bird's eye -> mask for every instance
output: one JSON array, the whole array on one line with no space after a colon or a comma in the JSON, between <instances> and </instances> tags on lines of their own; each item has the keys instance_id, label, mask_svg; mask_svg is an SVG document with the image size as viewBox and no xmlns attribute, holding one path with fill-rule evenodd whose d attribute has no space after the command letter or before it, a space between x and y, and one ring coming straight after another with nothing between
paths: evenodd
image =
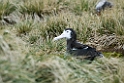
<instances>
[{"instance_id":1,"label":"bird's eye","mask_svg":"<svg viewBox=\"0 0 124 83\"><path fill-rule=\"evenodd\" d=\"M65 31L68 33L70 31Z\"/></svg>"}]
</instances>

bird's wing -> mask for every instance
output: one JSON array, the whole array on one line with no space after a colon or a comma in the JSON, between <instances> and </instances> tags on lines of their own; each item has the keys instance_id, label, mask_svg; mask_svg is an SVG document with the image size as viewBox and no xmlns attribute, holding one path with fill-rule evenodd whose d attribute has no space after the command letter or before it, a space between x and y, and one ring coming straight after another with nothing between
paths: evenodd
<instances>
[{"instance_id":1,"label":"bird's wing","mask_svg":"<svg viewBox=\"0 0 124 83\"><path fill-rule=\"evenodd\" d=\"M101 8L105 3L105 1L101 1L96 5L96 9Z\"/></svg>"},{"instance_id":2,"label":"bird's wing","mask_svg":"<svg viewBox=\"0 0 124 83\"><path fill-rule=\"evenodd\" d=\"M78 42L75 42L74 44L74 48L79 49L85 49L92 48L90 46L82 44Z\"/></svg>"}]
</instances>

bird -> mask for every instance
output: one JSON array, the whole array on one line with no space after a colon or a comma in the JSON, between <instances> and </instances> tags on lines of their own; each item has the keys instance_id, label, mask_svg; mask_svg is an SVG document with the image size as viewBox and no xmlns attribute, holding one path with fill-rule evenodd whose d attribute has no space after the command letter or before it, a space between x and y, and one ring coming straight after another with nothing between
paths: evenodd
<instances>
[{"instance_id":1,"label":"bird","mask_svg":"<svg viewBox=\"0 0 124 83\"><path fill-rule=\"evenodd\" d=\"M100 15L102 10L104 10L106 8L112 8L113 4L110 2L106 0L100 0L97 4L95 9L97 14Z\"/></svg>"},{"instance_id":2,"label":"bird","mask_svg":"<svg viewBox=\"0 0 124 83\"><path fill-rule=\"evenodd\" d=\"M77 36L75 31L71 28L66 28L61 35L60 35L56 37L54 37L53 41L54 41L58 40L62 38L66 38L67 44L67 50L66 48L67 52L68 53L75 56L80 57L81 57L81 56L86 58L83 58L92 62L97 56L101 57L105 56L100 52L96 50L97 49L90 46L83 44L77 41Z\"/></svg>"}]
</instances>

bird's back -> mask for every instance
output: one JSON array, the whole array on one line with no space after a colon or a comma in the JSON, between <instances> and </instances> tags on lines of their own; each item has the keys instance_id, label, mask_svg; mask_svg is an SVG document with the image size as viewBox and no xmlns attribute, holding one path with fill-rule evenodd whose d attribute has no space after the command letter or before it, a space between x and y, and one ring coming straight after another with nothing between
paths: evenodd
<instances>
[{"instance_id":1,"label":"bird's back","mask_svg":"<svg viewBox=\"0 0 124 83\"><path fill-rule=\"evenodd\" d=\"M90 57L98 56L102 56L100 55L101 53L97 51L96 50L96 49L87 45L82 44L78 42L73 43L74 45L73 44L71 50L68 50L70 54L72 54L78 56L92 56Z\"/></svg>"}]
</instances>

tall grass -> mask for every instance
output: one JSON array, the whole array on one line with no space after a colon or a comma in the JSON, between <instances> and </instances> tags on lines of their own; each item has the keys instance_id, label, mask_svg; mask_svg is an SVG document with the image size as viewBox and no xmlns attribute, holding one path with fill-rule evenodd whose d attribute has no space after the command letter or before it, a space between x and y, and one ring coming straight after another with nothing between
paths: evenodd
<instances>
[{"instance_id":1,"label":"tall grass","mask_svg":"<svg viewBox=\"0 0 124 83\"><path fill-rule=\"evenodd\" d=\"M31 31L33 27L33 25L34 25L32 20L30 19L31 20L27 19L25 20L24 21L17 24L16 27L18 34L18 35L25 34L25 35Z\"/></svg>"},{"instance_id":2,"label":"tall grass","mask_svg":"<svg viewBox=\"0 0 124 83\"><path fill-rule=\"evenodd\" d=\"M83 83L81 82L88 83L124 83L124 73L123 75L124 67L124 62L123 58L122 58L124 54L123 50L124 40L124 24L123 7L124 0L119 0L111 1L114 3L114 7L112 9L108 9L102 12L101 16L95 15L94 11L97 0L51 0L12 0L10 1L6 0L4 1L0 1L0 21L4 21L2 19L4 16L12 14L14 11L22 13L17 17L21 19L14 25L1 25L0 28L0 83L77 83ZM64 39L54 42L52 40L54 37L60 35L64 29L69 27L72 28L76 31L78 40L82 42L90 45L96 47L96 49L100 48L100 50L107 51L109 52L104 52L105 58L98 58L94 60L92 64L87 64L87 62L83 60L79 60L66 53L66 40ZM37 18L32 18L33 14L35 16L40 16ZM115 51L119 49L121 49L121 53ZM41 15L43 19L38 19ZM115 50L112 53L111 50Z\"/></svg>"},{"instance_id":3,"label":"tall grass","mask_svg":"<svg viewBox=\"0 0 124 83\"><path fill-rule=\"evenodd\" d=\"M46 14L44 15L55 14L59 12L57 11L60 11L65 8L66 8L66 4L69 2L64 2L64 0L63 1L59 0L54 1L52 0L44 0L46 1L42 0L43 1L39 0L35 1L37 0L26 0L28 1L24 1L19 7L21 8L19 8L21 13L23 14L27 13L28 14L32 14L32 16L35 12L39 17L42 17L42 15Z\"/></svg>"},{"instance_id":4,"label":"tall grass","mask_svg":"<svg viewBox=\"0 0 124 83\"><path fill-rule=\"evenodd\" d=\"M14 11L16 10L16 6L8 1L5 1L1 0L0 3L0 20L1 20L3 16L7 16L8 15Z\"/></svg>"},{"instance_id":5,"label":"tall grass","mask_svg":"<svg viewBox=\"0 0 124 83\"><path fill-rule=\"evenodd\" d=\"M0 70L2 78L2 81L7 83L11 82L12 83L22 82L39 83L39 82L46 83L56 83L54 82L61 83L76 83L74 82L83 83L81 82L90 83L88 82L99 83L110 82L115 83L120 82L118 83L123 83L124 79L123 79L124 77L122 72L123 70L123 63L122 61L118 59L114 58L107 59L105 58L96 62L93 62L92 65L86 63L82 63L82 61L77 60L73 58L69 59L65 59L65 60L57 56L50 55L50 56L45 55L43 56L35 56L35 57L27 55L25 58L15 62L21 65L15 65L15 63L11 63L11 65L10 66L10 62L1 62L1 70ZM40 61L40 58L42 58L42 61ZM6 64L6 66L2 65L5 64ZM121 64L120 62L121 61Z\"/></svg>"},{"instance_id":6,"label":"tall grass","mask_svg":"<svg viewBox=\"0 0 124 83\"><path fill-rule=\"evenodd\" d=\"M94 6L93 1L81 0L75 0L77 1L72 1L74 2L73 5L72 10L75 14L80 15L84 12L87 11L87 12L90 11L91 12L94 8L93 9Z\"/></svg>"},{"instance_id":7,"label":"tall grass","mask_svg":"<svg viewBox=\"0 0 124 83\"><path fill-rule=\"evenodd\" d=\"M55 18L57 17L53 18L47 19L47 22L43 24L45 25L41 26L40 31L41 29L41 35L44 37L54 37L58 35L59 34L61 34L66 27L67 25L66 21L60 16L60 17Z\"/></svg>"}]
</instances>

